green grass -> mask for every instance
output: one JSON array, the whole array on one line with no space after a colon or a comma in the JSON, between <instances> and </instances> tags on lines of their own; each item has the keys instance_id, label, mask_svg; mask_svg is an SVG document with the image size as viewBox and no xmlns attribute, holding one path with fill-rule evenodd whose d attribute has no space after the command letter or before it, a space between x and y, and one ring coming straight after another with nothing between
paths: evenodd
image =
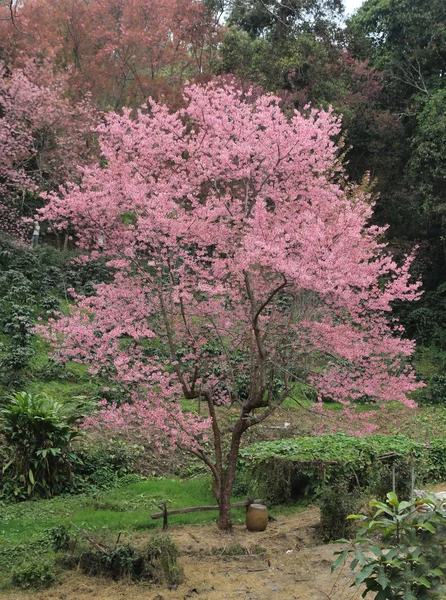
<instances>
[{"instance_id":1,"label":"green grass","mask_svg":"<svg viewBox=\"0 0 446 600\"><path fill-rule=\"evenodd\" d=\"M162 520L151 520L150 513L159 511L158 505L165 500L168 506L175 508L209 504L216 504L211 488L210 478L201 477L185 481L166 479L152 479L113 490L93 497L75 496L36 501L24 502L17 504L0 506L0 552L12 546L35 541L41 538L45 531L53 527L72 523L89 531L105 529L113 532L159 528L162 524ZM169 516L169 524L191 524L213 522L217 517L217 511ZM234 520L243 519L244 513L243 509L233 510Z\"/></svg>"},{"instance_id":2,"label":"green grass","mask_svg":"<svg viewBox=\"0 0 446 600\"><path fill-rule=\"evenodd\" d=\"M89 396L97 392L98 388L97 382L91 381L86 381L72 382L65 380L53 380L49 381L36 380L28 382L26 386L26 391L34 395L40 393L45 393L50 396L59 401L67 401L76 396Z\"/></svg>"}]
</instances>

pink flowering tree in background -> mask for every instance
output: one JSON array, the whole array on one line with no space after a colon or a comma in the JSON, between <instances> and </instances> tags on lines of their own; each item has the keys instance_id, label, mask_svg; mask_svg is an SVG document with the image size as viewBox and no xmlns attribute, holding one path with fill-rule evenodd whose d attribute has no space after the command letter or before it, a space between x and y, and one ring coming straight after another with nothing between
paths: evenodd
<instances>
[{"instance_id":1,"label":"pink flowering tree in background","mask_svg":"<svg viewBox=\"0 0 446 600\"><path fill-rule=\"evenodd\" d=\"M230 500L242 436L249 429L265 421L302 382L345 406L346 416L352 415L355 401L365 396L379 403L396 400L412 406L406 395L419 387L408 361L414 349L413 342L401 339L401 328L391 317L392 301L417 299L419 284L409 282L410 257L397 266L381 241L383 229L367 226L372 210L369 199L346 183L333 138L339 131L339 123L330 112L309 111L307 118L296 112L289 119L281 112L278 98L268 95L253 98L229 86L216 83L204 87L193 86L186 91L185 108L173 113L154 102L139 111L134 119L128 109L121 115L109 113L99 131L103 165L84 169L82 183L52 196L41 217L52 219L62 229L71 223L87 261L103 253L117 272L113 283L97 285L95 297L79 298L68 316L61 315L44 330L62 358L89 364L92 373L103 373L127 392L128 401L119 407L102 402L95 423L101 427L138 429L160 444L167 440L201 458L211 471L220 512L218 524L223 530L231 527ZM193 409L193 401L207 406L204 417Z\"/></svg>"},{"instance_id":2,"label":"pink flowering tree in background","mask_svg":"<svg viewBox=\"0 0 446 600\"><path fill-rule=\"evenodd\" d=\"M87 90L91 92L94 103L103 110L118 110L123 106L137 107L149 97L162 98L172 106L181 98L184 81L198 79L209 73L218 53L218 45L221 40L221 30L214 15L201 0L88 0L23 0L15 5L13 22L8 11L0 12L0 38L12 39L5 52L14 65L20 65L23 55L30 57L49 57L55 71L66 73L71 96L78 99Z\"/></svg>"},{"instance_id":3,"label":"pink flowering tree in background","mask_svg":"<svg viewBox=\"0 0 446 600\"><path fill-rule=\"evenodd\" d=\"M55 189L67 180L74 180L78 175L78 166L93 160L92 130L97 123L97 118L87 100L72 105L65 96L66 77L54 75L48 65L29 61L24 69L9 70L0 66L0 230L15 235L23 234L25 226L22 217L33 210L29 205L30 198L35 202L40 192Z\"/></svg>"}]
</instances>

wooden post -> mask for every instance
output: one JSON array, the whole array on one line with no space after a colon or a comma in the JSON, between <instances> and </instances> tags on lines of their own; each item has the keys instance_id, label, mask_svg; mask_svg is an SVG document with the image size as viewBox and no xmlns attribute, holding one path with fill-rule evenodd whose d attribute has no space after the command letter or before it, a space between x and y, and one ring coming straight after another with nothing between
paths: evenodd
<instances>
[{"instance_id":1,"label":"wooden post","mask_svg":"<svg viewBox=\"0 0 446 600\"><path fill-rule=\"evenodd\" d=\"M168 515L166 501L163 501L161 506L159 507L162 509L163 513L163 531L167 530L168 528Z\"/></svg>"},{"instance_id":2,"label":"wooden post","mask_svg":"<svg viewBox=\"0 0 446 600\"><path fill-rule=\"evenodd\" d=\"M392 469L392 490L395 494L396 483L395 478L395 464L393 464Z\"/></svg>"}]
</instances>

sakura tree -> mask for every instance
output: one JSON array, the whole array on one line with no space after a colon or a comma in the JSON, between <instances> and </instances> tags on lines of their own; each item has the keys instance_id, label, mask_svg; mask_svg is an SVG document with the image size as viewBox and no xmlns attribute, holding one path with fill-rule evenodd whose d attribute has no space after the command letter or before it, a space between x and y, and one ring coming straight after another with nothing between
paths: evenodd
<instances>
[{"instance_id":1,"label":"sakura tree","mask_svg":"<svg viewBox=\"0 0 446 600\"><path fill-rule=\"evenodd\" d=\"M178 101L186 79L195 79L210 70L210 64L214 61L220 36L220 30L215 18L200 0L70 0L24 0L16 6L15 21L7 20L0 24L0 37L3 29L12 42L5 48L16 64L20 62L19 48L26 57L46 56L51 59L55 70L67 73L72 96L76 98L85 90L91 92L94 102L103 110L117 110L122 106L138 106L150 96L169 99L171 104Z\"/></svg>"},{"instance_id":2,"label":"sakura tree","mask_svg":"<svg viewBox=\"0 0 446 600\"><path fill-rule=\"evenodd\" d=\"M383 229L367 225L372 212L369 199L346 183L333 138L339 131L339 121L329 112L309 110L306 117L296 112L286 117L281 111L278 98L268 95L254 97L217 82L204 87L192 86L186 91L185 108L173 113L153 101L137 113L108 114L99 134L103 165L84 169L82 183L52 196L41 218L51 218L62 228L72 224L87 262L102 252L116 271L113 283L98 285L94 297L77 297L77 307L50 323L46 335L58 348L59 357L89 364L92 373L104 373L128 392L128 401L120 407L103 402L95 423L115 428L138 428L160 443L166 439L203 460L212 473L220 513L218 524L223 530L231 527L230 500L243 433L266 420L295 389L301 381L346 406L346 419L359 398L366 396L380 403L396 400L414 406L406 396L419 386L408 361L415 345L401 338L402 329L391 316L392 301L417 299L419 284L409 282L410 256L399 266L389 255L382 240ZM203 417L190 407L201 401L207 408Z\"/></svg>"},{"instance_id":3,"label":"sakura tree","mask_svg":"<svg viewBox=\"0 0 446 600\"><path fill-rule=\"evenodd\" d=\"M83 102L72 103L66 98L65 89L66 77L54 75L47 63L38 64L33 61L27 61L23 69L8 69L0 67L0 229L14 235L22 233L24 225L21 217L27 212L26 205L31 196L38 197L39 192L57 188L61 183L76 178L78 166L93 160L92 130L98 122L87 98Z\"/></svg>"}]
</instances>

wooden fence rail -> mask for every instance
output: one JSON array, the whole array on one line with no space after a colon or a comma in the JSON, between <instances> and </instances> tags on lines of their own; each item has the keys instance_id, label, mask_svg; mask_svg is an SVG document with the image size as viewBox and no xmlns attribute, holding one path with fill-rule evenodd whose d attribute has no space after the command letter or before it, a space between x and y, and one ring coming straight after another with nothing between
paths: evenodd
<instances>
[{"instance_id":1,"label":"wooden fence rail","mask_svg":"<svg viewBox=\"0 0 446 600\"><path fill-rule=\"evenodd\" d=\"M168 516L173 515L212 510L219 510L219 505L214 505L200 506L177 509L167 510L166 502L163 502L159 507L161 512L151 514L151 519L156 519L163 518L163 530L168 529ZM237 502L229 504L231 508L242 507L248 507L252 504L262 504L262 499L253 499L248 497L246 501Z\"/></svg>"}]
</instances>

